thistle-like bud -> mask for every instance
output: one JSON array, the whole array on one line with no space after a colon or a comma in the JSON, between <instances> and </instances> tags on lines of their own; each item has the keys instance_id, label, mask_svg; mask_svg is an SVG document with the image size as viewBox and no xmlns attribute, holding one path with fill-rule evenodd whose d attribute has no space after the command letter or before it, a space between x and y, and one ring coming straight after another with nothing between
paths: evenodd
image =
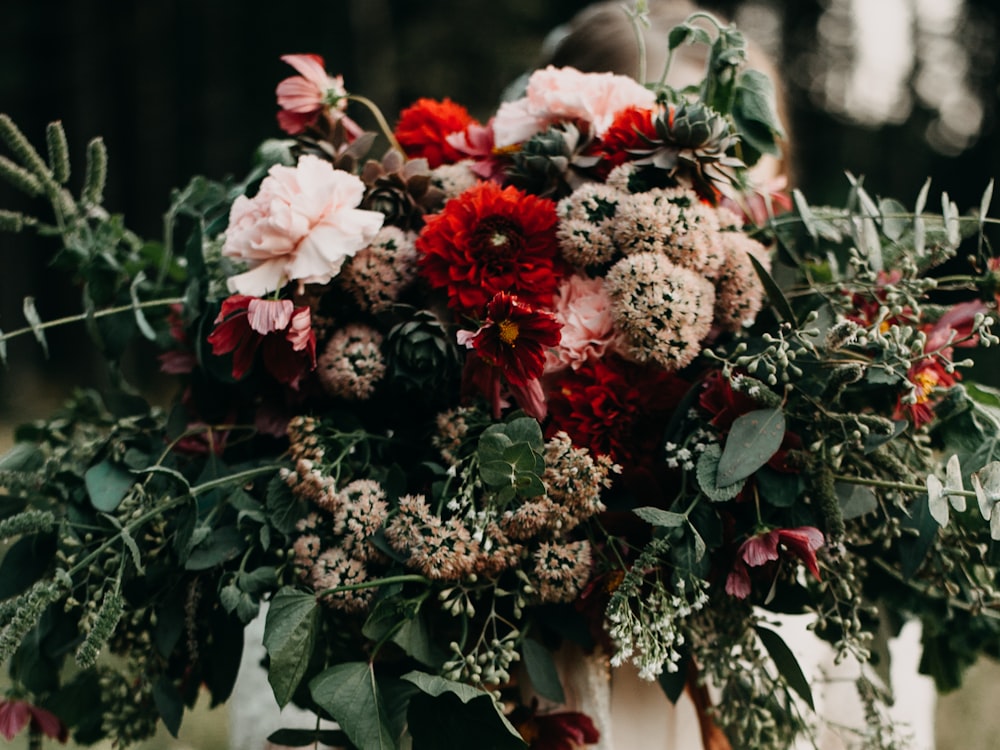
<instances>
[{"instance_id":1,"label":"thistle-like bud","mask_svg":"<svg viewBox=\"0 0 1000 750\"><path fill-rule=\"evenodd\" d=\"M20 162L31 172L43 179L50 176L50 171L42 158L23 133L6 114L0 114L0 140L4 141Z\"/></svg>"},{"instance_id":2,"label":"thistle-like bud","mask_svg":"<svg viewBox=\"0 0 1000 750\"><path fill-rule=\"evenodd\" d=\"M18 536L50 530L55 523L55 517L51 511L28 510L0 521L0 540Z\"/></svg>"},{"instance_id":3,"label":"thistle-like bud","mask_svg":"<svg viewBox=\"0 0 1000 750\"><path fill-rule=\"evenodd\" d=\"M105 592L103 599L92 626L76 653L75 658L76 663L80 668L85 669L93 665L96 661L101 649L111 637L123 613L124 607L124 601L118 589Z\"/></svg>"},{"instance_id":4,"label":"thistle-like bud","mask_svg":"<svg viewBox=\"0 0 1000 750\"><path fill-rule=\"evenodd\" d=\"M0 210L0 231L15 233L22 231L25 223L25 219L24 215L18 212L14 212L5 210Z\"/></svg>"},{"instance_id":5,"label":"thistle-like bud","mask_svg":"<svg viewBox=\"0 0 1000 750\"><path fill-rule=\"evenodd\" d=\"M83 201L92 205L100 205L103 200L103 194L105 187L107 172L107 151L102 139L96 138L89 142L86 154L86 167L82 197Z\"/></svg>"},{"instance_id":6,"label":"thistle-like bud","mask_svg":"<svg viewBox=\"0 0 1000 750\"><path fill-rule=\"evenodd\" d=\"M70 178L70 165L66 135L61 122L55 121L47 125L46 136L50 168L56 183L65 184Z\"/></svg>"},{"instance_id":7,"label":"thistle-like bud","mask_svg":"<svg viewBox=\"0 0 1000 750\"><path fill-rule=\"evenodd\" d=\"M40 196L43 191L42 183L29 171L5 157L0 156L0 177L16 189L32 197Z\"/></svg>"}]
</instances>

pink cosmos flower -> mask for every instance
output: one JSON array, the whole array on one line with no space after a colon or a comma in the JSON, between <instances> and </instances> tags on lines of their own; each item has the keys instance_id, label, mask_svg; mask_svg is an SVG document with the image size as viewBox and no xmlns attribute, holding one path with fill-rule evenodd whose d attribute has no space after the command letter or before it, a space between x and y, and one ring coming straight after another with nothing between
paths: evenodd
<instances>
[{"instance_id":1,"label":"pink cosmos flower","mask_svg":"<svg viewBox=\"0 0 1000 750\"><path fill-rule=\"evenodd\" d=\"M300 157L297 167L272 166L254 198L239 196L233 203L222 253L227 256L249 261L250 270L228 279L230 292L260 297L298 280L300 289L307 283L325 284L338 274L345 260L370 244L381 227L384 217L380 212L358 209L366 188L359 178L345 171L335 170L330 163L310 154Z\"/></svg>"},{"instance_id":2,"label":"pink cosmos flower","mask_svg":"<svg viewBox=\"0 0 1000 750\"><path fill-rule=\"evenodd\" d=\"M502 104L496 115L493 125L496 147L503 148L522 142L557 122L570 121L586 126L594 137L601 137L610 126L618 112L629 107L651 109L655 104L655 94L630 77L608 73L584 73L573 68L549 66L530 75L525 98Z\"/></svg>"},{"instance_id":3,"label":"pink cosmos flower","mask_svg":"<svg viewBox=\"0 0 1000 750\"><path fill-rule=\"evenodd\" d=\"M216 355L233 354L233 379L241 379L252 366L257 350L261 349L265 367L274 378L296 389L304 374L316 366L315 335L311 328L311 315L308 307L295 308L291 300L264 300L244 295L233 295L225 300L215 322L216 327L207 339Z\"/></svg>"},{"instance_id":4,"label":"pink cosmos flower","mask_svg":"<svg viewBox=\"0 0 1000 750\"><path fill-rule=\"evenodd\" d=\"M740 546L735 564L727 579L725 589L727 593L738 598L746 598L751 592L751 581L748 568L761 566L779 559L779 548L783 548L803 562L814 577L820 581L820 575L815 552L826 543L821 531L814 527L808 526L789 529L777 529L751 537Z\"/></svg>"},{"instance_id":5,"label":"pink cosmos flower","mask_svg":"<svg viewBox=\"0 0 1000 750\"><path fill-rule=\"evenodd\" d=\"M600 359L609 348L613 349L620 336L615 330L611 310L611 301L600 278L593 279L576 274L563 278L553 303L555 319L562 324L561 339L557 347L547 350L545 373L557 372L568 367L576 369L589 359Z\"/></svg>"},{"instance_id":6,"label":"pink cosmos flower","mask_svg":"<svg viewBox=\"0 0 1000 750\"><path fill-rule=\"evenodd\" d=\"M279 83L276 90L278 104L282 108L277 117L282 130L291 135L300 134L316 123L321 113L329 108L332 119L341 119L349 136L354 139L362 132L361 128L342 113L346 106L346 92L342 76L331 77L326 72L323 58L313 54L291 54L282 56L281 60L292 66L301 75L288 77Z\"/></svg>"},{"instance_id":7,"label":"pink cosmos flower","mask_svg":"<svg viewBox=\"0 0 1000 750\"><path fill-rule=\"evenodd\" d=\"M498 156L494 143L493 118L485 125L474 123L468 125L463 131L449 134L446 139L449 145L457 151L472 160L471 170L481 179L501 182L503 177L504 163Z\"/></svg>"},{"instance_id":8,"label":"pink cosmos flower","mask_svg":"<svg viewBox=\"0 0 1000 750\"><path fill-rule=\"evenodd\" d=\"M31 729L55 740L65 744L68 738L68 729L59 718L49 711L22 700L12 699L0 701L0 735L9 743L26 726L30 724Z\"/></svg>"}]
</instances>

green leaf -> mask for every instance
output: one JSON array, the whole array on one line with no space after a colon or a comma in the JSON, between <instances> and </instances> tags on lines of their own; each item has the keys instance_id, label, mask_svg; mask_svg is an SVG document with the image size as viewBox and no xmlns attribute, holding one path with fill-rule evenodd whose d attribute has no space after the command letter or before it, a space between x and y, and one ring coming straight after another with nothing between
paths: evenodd
<instances>
[{"instance_id":1,"label":"green leaf","mask_svg":"<svg viewBox=\"0 0 1000 750\"><path fill-rule=\"evenodd\" d=\"M535 639L525 638L522 643L522 653L526 669L533 688L540 696L560 704L565 702L564 691L550 651Z\"/></svg>"},{"instance_id":2,"label":"green leaf","mask_svg":"<svg viewBox=\"0 0 1000 750\"><path fill-rule=\"evenodd\" d=\"M687 522L687 518L684 514L667 511L658 508L646 506L633 509L633 512L641 519L654 526L671 528L681 526Z\"/></svg>"},{"instance_id":3,"label":"green leaf","mask_svg":"<svg viewBox=\"0 0 1000 750\"><path fill-rule=\"evenodd\" d=\"M480 475L484 483L490 487L500 487L511 485L514 480L514 469L511 464L501 459L486 461L480 464Z\"/></svg>"},{"instance_id":4,"label":"green leaf","mask_svg":"<svg viewBox=\"0 0 1000 750\"><path fill-rule=\"evenodd\" d=\"M193 548L185 563L185 569L195 571L208 569L235 558L246 548L246 541L242 533L234 526L227 526L216 529L206 536L204 540Z\"/></svg>"},{"instance_id":5,"label":"green leaf","mask_svg":"<svg viewBox=\"0 0 1000 750\"><path fill-rule=\"evenodd\" d=\"M785 419L783 411L778 408L756 410L740 416L733 423L719 462L717 480L717 487L726 487L751 475L771 458L780 447L785 435Z\"/></svg>"},{"instance_id":6,"label":"green leaf","mask_svg":"<svg viewBox=\"0 0 1000 750\"><path fill-rule=\"evenodd\" d=\"M877 498L870 488L842 482L837 482L834 487L840 503L841 513L844 520L850 520L874 511L878 506Z\"/></svg>"},{"instance_id":7,"label":"green leaf","mask_svg":"<svg viewBox=\"0 0 1000 750\"><path fill-rule=\"evenodd\" d=\"M354 745L365 750L385 750L397 748L397 744L388 724L386 708L371 665L366 662L348 662L331 667L310 680L309 687L313 700L331 715Z\"/></svg>"},{"instance_id":8,"label":"green leaf","mask_svg":"<svg viewBox=\"0 0 1000 750\"><path fill-rule=\"evenodd\" d=\"M775 139L783 134L776 108L776 98L773 84L770 78L761 72L753 70L745 70L741 75L735 90L732 115L740 135L749 145L761 153L777 156L781 153Z\"/></svg>"},{"instance_id":9,"label":"green leaf","mask_svg":"<svg viewBox=\"0 0 1000 750\"><path fill-rule=\"evenodd\" d=\"M716 444L710 444L701 454L696 465L696 476L699 487L712 502L723 502L735 498L742 490L745 480L741 480L727 486L722 487L718 486L718 467L722 452L721 448Z\"/></svg>"},{"instance_id":10,"label":"green leaf","mask_svg":"<svg viewBox=\"0 0 1000 750\"><path fill-rule=\"evenodd\" d=\"M514 443L526 443L539 454L544 451L544 440L540 426L537 420L532 417L520 417L495 427L501 427L505 435Z\"/></svg>"},{"instance_id":11,"label":"green leaf","mask_svg":"<svg viewBox=\"0 0 1000 750\"><path fill-rule=\"evenodd\" d=\"M23 313L36 339L43 350L44 356L48 359L49 353L47 342L41 320L34 303L34 298L30 296L26 296L23 301Z\"/></svg>"},{"instance_id":12,"label":"green leaf","mask_svg":"<svg viewBox=\"0 0 1000 750\"><path fill-rule=\"evenodd\" d=\"M775 665L779 673L785 680L789 686L793 690L815 711L815 707L810 685L793 653L777 632L757 625L754 629Z\"/></svg>"},{"instance_id":13,"label":"green leaf","mask_svg":"<svg viewBox=\"0 0 1000 750\"><path fill-rule=\"evenodd\" d=\"M169 677L163 674L153 685L153 698L158 712L165 726L173 737L177 738L183 717L184 705L180 693Z\"/></svg>"},{"instance_id":14,"label":"green leaf","mask_svg":"<svg viewBox=\"0 0 1000 750\"><path fill-rule=\"evenodd\" d=\"M349 741L346 734L340 730L312 729L279 729L268 736L267 741L272 745L283 747L315 747L319 745L333 747L345 746Z\"/></svg>"},{"instance_id":15,"label":"green leaf","mask_svg":"<svg viewBox=\"0 0 1000 750\"><path fill-rule=\"evenodd\" d=\"M879 204L879 211L881 218L883 232L891 241L899 241L903 236L909 227L908 210L899 202L892 199L880 199Z\"/></svg>"},{"instance_id":16,"label":"green leaf","mask_svg":"<svg viewBox=\"0 0 1000 750\"><path fill-rule=\"evenodd\" d=\"M408 729L412 739L412 750L501 750L524 750L528 746L497 709L497 705L490 696L482 694L476 699L464 704L453 694L444 694L436 698L418 692L410 698L407 716Z\"/></svg>"},{"instance_id":17,"label":"green leaf","mask_svg":"<svg viewBox=\"0 0 1000 750\"><path fill-rule=\"evenodd\" d=\"M119 505L129 490L135 482L135 477L123 468L106 459L91 467L86 471L84 477L86 489L92 505L95 509L107 513L112 513Z\"/></svg>"},{"instance_id":18,"label":"green leaf","mask_svg":"<svg viewBox=\"0 0 1000 750\"><path fill-rule=\"evenodd\" d=\"M814 243L818 242L819 234L819 230L815 218L806 198L799 189L794 189L792 195L794 204L805 228Z\"/></svg>"},{"instance_id":19,"label":"green leaf","mask_svg":"<svg viewBox=\"0 0 1000 750\"><path fill-rule=\"evenodd\" d=\"M793 309L778 284L767 270L751 253L747 255L764 288L770 303L781 320L790 324L795 328L799 325Z\"/></svg>"},{"instance_id":20,"label":"green leaf","mask_svg":"<svg viewBox=\"0 0 1000 750\"><path fill-rule=\"evenodd\" d=\"M291 699L305 674L314 648L320 619L320 611L314 595L286 586L278 592L271 601L265 624L263 643L270 657L268 678L279 706L283 708Z\"/></svg>"},{"instance_id":21,"label":"green leaf","mask_svg":"<svg viewBox=\"0 0 1000 750\"><path fill-rule=\"evenodd\" d=\"M658 676L657 680L661 688L670 702L675 705L685 690L687 683L688 670L691 659L690 651L682 647L682 655L680 660L677 664L678 668L675 672L670 672L665 670Z\"/></svg>"},{"instance_id":22,"label":"green leaf","mask_svg":"<svg viewBox=\"0 0 1000 750\"><path fill-rule=\"evenodd\" d=\"M129 290L133 312L137 326L144 337L151 341L155 341L157 336L156 332L149 323L140 305L140 301L138 295L138 288L146 279L144 272L140 270L136 275L130 286Z\"/></svg>"},{"instance_id":23,"label":"green leaf","mask_svg":"<svg viewBox=\"0 0 1000 750\"><path fill-rule=\"evenodd\" d=\"M303 503L291 490L282 478L276 474L270 481L267 486L265 506L268 519L272 526L280 532L287 535L294 533L297 520L305 515L302 511Z\"/></svg>"},{"instance_id":24,"label":"green leaf","mask_svg":"<svg viewBox=\"0 0 1000 750\"><path fill-rule=\"evenodd\" d=\"M781 508L788 508L794 506L802 489L801 475L776 471L765 465L756 472L755 479L761 500L771 506Z\"/></svg>"}]
</instances>

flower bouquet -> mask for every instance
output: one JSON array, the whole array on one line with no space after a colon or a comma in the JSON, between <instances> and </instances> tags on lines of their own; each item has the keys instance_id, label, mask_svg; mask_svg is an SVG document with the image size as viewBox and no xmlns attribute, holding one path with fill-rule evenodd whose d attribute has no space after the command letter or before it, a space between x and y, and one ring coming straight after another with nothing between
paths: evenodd
<instances>
[{"instance_id":1,"label":"flower bouquet","mask_svg":"<svg viewBox=\"0 0 1000 750\"><path fill-rule=\"evenodd\" d=\"M485 125L453 101L418 100L390 126L370 101L350 92L313 54L283 57L298 73L277 85L278 123L288 137L263 143L251 173L238 184L198 178L174 194L161 242L141 240L101 206L108 157L100 140L90 143L80 191L71 191L66 139L58 122L47 130L47 158L4 116L2 178L52 205L48 219L2 211L0 227L59 238L53 263L79 283L83 323L109 369L108 389L78 392L50 419L21 426L0 465L0 535L9 542L0 565L0 652L15 687L0 707L0 731L8 740L30 722L30 733L128 745L151 735L160 720L174 734L200 692L225 703L237 677L245 627L268 602L264 638L269 683L280 706L294 702L336 722L336 729L280 731L274 742L369 748L571 748L599 742L602 727L564 690L560 651L606 655L612 668L630 662L674 700L686 689L703 692L706 724L735 747L782 748L817 730L811 686L773 621L782 613L811 613L815 634L861 666L858 688L868 721L847 738L866 747L892 747L897 733L885 714L891 693L872 665L874 635L913 617L923 622L926 669L947 689L979 653L996 651L1000 392L961 381L957 350L998 341L990 331L999 277L984 231L990 196L968 217L943 197L941 214L928 214L926 184L913 209L871 195L852 177L845 208L819 207L754 182L753 164L778 154L780 131L767 78L745 68L741 33L711 21L677 26L668 45L708 44L710 62L702 85L681 91L620 76L550 68L532 74L523 97L503 104ZM180 387L169 409L153 406L122 376L121 358L141 338ZM0 357L8 339L73 321L42 321L28 298L25 328L0 334ZM365 132L352 108L371 112L382 133Z\"/></svg>"}]
</instances>

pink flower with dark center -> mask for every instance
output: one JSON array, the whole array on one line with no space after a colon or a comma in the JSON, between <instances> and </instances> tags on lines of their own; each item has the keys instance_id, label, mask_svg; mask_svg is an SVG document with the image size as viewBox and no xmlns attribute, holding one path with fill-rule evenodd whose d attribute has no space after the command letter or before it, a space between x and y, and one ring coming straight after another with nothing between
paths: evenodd
<instances>
[{"instance_id":1,"label":"pink flower with dark center","mask_svg":"<svg viewBox=\"0 0 1000 750\"><path fill-rule=\"evenodd\" d=\"M821 579L815 552L826 543L821 531L814 527L806 526L789 529L777 529L750 537L740 546L734 566L727 579L725 589L727 593L738 598L746 598L752 591L749 567L759 567L778 560L782 549L799 559L817 580Z\"/></svg>"},{"instance_id":2,"label":"pink flower with dark center","mask_svg":"<svg viewBox=\"0 0 1000 750\"><path fill-rule=\"evenodd\" d=\"M31 730L57 740L61 743L65 743L68 738L68 729L59 718L49 711L22 700L12 699L0 701L0 735L9 742L26 726L30 725Z\"/></svg>"},{"instance_id":3,"label":"pink flower with dark center","mask_svg":"<svg viewBox=\"0 0 1000 750\"><path fill-rule=\"evenodd\" d=\"M291 300L264 300L246 295L233 295L225 300L215 322L215 328L208 338L215 355L233 354L232 376L239 381L253 365L257 350L261 350L265 368L278 381L296 388L302 377L316 366L315 335L311 327L311 314L308 307L295 308Z\"/></svg>"}]
</instances>

